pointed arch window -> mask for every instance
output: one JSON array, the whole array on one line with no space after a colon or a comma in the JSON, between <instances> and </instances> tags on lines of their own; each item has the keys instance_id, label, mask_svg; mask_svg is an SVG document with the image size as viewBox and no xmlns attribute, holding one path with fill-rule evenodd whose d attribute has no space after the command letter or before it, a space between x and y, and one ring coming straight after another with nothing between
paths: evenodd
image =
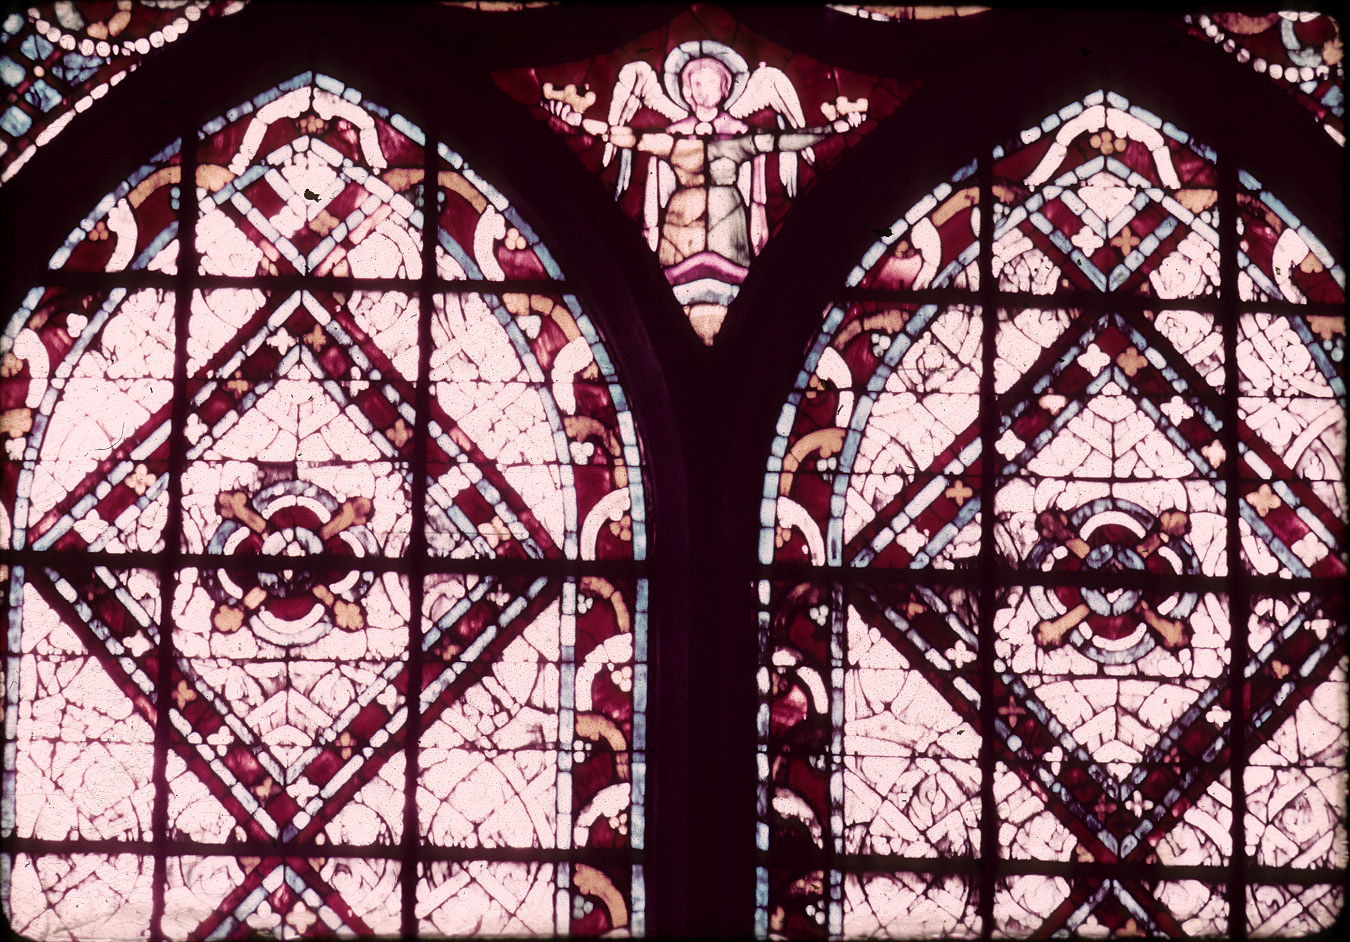
<instances>
[{"instance_id":1,"label":"pointed arch window","mask_svg":"<svg viewBox=\"0 0 1350 942\"><path fill-rule=\"evenodd\" d=\"M759 556L759 785L757 929L761 937L1088 934L1297 935L1329 925L1339 916L1345 869L1345 500L1344 271L1313 233L1251 175L1173 125L1118 95L1095 92L959 171L911 209L863 257L826 313L777 426L765 477Z\"/></svg>"},{"instance_id":2,"label":"pointed arch window","mask_svg":"<svg viewBox=\"0 0 1350 942\"><path fill-rule=\"evenodd\" d=\"M51 260L50 276L9 320L2 340L5 449L0 535L13 558L7 577L4 827L13 851L5 904L16 930L32 938L179 938L244 934L556 934L643 930L647 527L641 446L617 371L591 318L522 214L445 143L330 77L306 72L206 124L195 138L173 142L98 204Z\"/></svg>"}]
</instances>

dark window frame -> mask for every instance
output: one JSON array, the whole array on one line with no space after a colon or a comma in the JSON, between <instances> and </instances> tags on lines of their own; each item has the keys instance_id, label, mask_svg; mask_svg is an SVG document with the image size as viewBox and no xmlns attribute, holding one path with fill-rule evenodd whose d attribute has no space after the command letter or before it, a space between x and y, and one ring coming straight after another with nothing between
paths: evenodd
<instances>
[{"instance_id":1,"label":"dark window frame","mask_svg":"<svg viewBox=\"0 0 1350 942\"><path fill-rule=\"evenodd\" d=\"M149 155L258 92L309 68L335 76L465 154L535 225L597 321L628 389L649 463L651 618L648 834L648 932L665 935L750 935L754 911L755 701L754 561L764 461L779 408L828 300L840 296L843 276L872 241L871 227L887 225L953 171L1053 110L1099 88L1116 90L1215 148L1223 160L1250 170L1343 259L1343 153L1294 100L1220 49L1184 33L1177 14L996 11L956 20L890 24L860 20L820 8L730 8L749 28L791 49L849 69L924 82L911 98L800 199L758 260L711 350L694 338L637 229L555 135L492 84L492 70L579 59L608 51L670 20L681 7L549 8L496 15L430 5L403 8L255 3L238 14L204 23L156 55L48 144L0 192L0 307L13 312L30 286L47 283L46 262L80 217ZM69 276L95 286L101 276Z\"/></svg>"}]
</instances>

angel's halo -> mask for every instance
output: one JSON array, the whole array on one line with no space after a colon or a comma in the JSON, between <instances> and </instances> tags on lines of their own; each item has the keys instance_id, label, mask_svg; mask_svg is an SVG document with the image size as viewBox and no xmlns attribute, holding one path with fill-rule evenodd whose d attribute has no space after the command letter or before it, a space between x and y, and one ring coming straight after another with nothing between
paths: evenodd
<instances>
[{"instance_id":1,"label":"angel's halo","mask_svg":"<svg viewBox=\"0 0 1350 942\"><path fill-rule=\"evenodd\" d=\"M681 104L687 109L693 107L684 99L681 84L681 75L686 65L694 59L705 57L719 59L732 74L732 84L721 107L727 110L743 91L749 76L749 69L745 60L732 48L722 43L710 40L691 40L676 47L667 55L663 70L664 85L672 100Z\"/></svg>"}]
</instances>

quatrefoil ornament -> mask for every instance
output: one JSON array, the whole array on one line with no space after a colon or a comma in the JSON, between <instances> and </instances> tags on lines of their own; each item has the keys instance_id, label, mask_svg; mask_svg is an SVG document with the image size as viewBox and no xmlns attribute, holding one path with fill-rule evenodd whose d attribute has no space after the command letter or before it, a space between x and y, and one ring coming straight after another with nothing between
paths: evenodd
<instances>
[{"instance_id":1,"label":"quatrefoil ornament","mask_svg":"<svg viewBox=\"0 0 1350 942\"><path fill-rule=\"evenodd\" d=\"M377 542L365 525L374 508L370 498L358 497L341 501L311 482L287 481L269 486L251 496L238 489L219 493L216 504L224 519L208 543L208 553L234 557L282 557L295 560L295 567L221 568L206 571L203 581L216 602L212 623L217 631L230 633L247 623L261 638L283 647L312 643L334 626L352 632L366 625L362 602L375 577L371 572L358 572L336 564L378 554Z\"/></svg>"},{"instance_id":2,"label":"quatrefoil ornament","mask_svg":"<svg viewBox=\"0 0 1350 942\"><path fill-rule=\"evenodd\" d=\"M1169 509L1156 516L1135 503L1114 498L1102 498L1069 511L1048 510L1038 515L1037 524L1041 539L1030 552L1027 562L1036 569L1048 572L1095 572L1107 580L1119 573L1123 585L1113 588L1074 585L1034 586L1029 592L1040 621L1035 632L1039 645L1052 649L1068 642L1090 658L1104 664L1133 663L1162 643L1169 650L1190 643L1189 617L1198 603L1198 593L1149 587L1146 576L1190 576L1200 573L1198 558L1185 537L1191 525L1186 512Z\"/></svg>"}]
</instances>

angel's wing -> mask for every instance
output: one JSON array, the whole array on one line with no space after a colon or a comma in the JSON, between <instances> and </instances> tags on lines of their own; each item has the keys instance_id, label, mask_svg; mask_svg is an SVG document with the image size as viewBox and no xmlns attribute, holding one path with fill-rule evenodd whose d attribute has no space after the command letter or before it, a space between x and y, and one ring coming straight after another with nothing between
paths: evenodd
<instances>
[{"instance_id":1,"label":"angel's wing","mask_svg":"<svg viewBox=\"0 0 1350 942\"><path fill-rule=\"evenodd\" d=\"M651 65L640 60L636 62L630 62L618 71L618 79L614 84L614 95L609 104L609 127L620 127L632 120L641 104L675 122L689 114L667 97ZM618 150L618 181L614 189L614 196L622 196L633 176L633 152L631 147L616 148L613 144L605 144L605 155L600 163L607 167L614 158L614 151Z\"/></svg>"},{"instance_id":2,"label":"angel's wing","mask_svg":"<svg viewBox=\"0 0 1350 942\"><path fill-rule=\"evenodd\" d=\"M647 62L639 60L627 64L621 68L616 83L610 107L608 119L611 126L625 125L629 122L641 104L660 113L673 122L687 116L687 111L671 100L665 93L653 67Z\"/></svg>"},{"instance_id":3,"label":"angel's wing","mask_svg":"<svg viewBox=\"0 0 1350 942\"><path fill-rule=\"evenodd\" d=\"M647 62L639 60L627 64L621 68L615 86L608 116L608 124L612 127L627 125L641 105L651 108L673 122L687 116L687 111L671 100L664 91L653 67ZM632 151L626 148L621 150L617 191L620 195L626 189L631 177ZM607 167L615 155L616 146L606 143L602 164Z\"/></svg>"},{"instance_id":4,"label":"angel's wing","mask_svg":"<svg viewBox=\"0 0 1350 942\"><path fill-rule=\"evenodd\" d=\"M739 119L767 107L776 113L779 127L789 126L794 129L802 128L806 124L800 101L791 80L779 69L761 64L750 75L743 93L728 107L728 112ZM778 159L780 180L789 196L795 196L797 189L797 154L793 152L781 152ZM809 147L800 152L809 164L813 162L814 154Z\"/></svg>"},{"instance_id":5,"label":"angel's wing","mask_svg":"<svg viewBox=\"0 0 1350 942\"><path fill-rule=\"evenodd\" d=\"M781 70L762 64L752 72L742 93L728 108L729 113L738 118L743 118L766 107L771 108L795 129L805 126L805 119L796 90L791 81Z\"/></svg>"}]
</instances>

